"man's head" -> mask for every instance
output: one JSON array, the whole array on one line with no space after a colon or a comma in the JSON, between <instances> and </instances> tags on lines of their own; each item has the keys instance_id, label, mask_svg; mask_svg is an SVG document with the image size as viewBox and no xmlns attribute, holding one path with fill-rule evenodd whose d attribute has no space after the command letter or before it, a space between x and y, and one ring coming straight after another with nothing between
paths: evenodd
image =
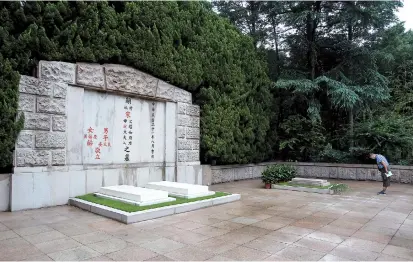
<instances>
[{"instance_id":1,"label":"man's head","mask_svg":"<svg viewBox=\"0 0 413 262\"><path fill-rule=\"evenodd\" d=\"M369 156L370 159L375 159L376 158L376 154L372 153L370 153Z\"/></svg>"}]
</instances>

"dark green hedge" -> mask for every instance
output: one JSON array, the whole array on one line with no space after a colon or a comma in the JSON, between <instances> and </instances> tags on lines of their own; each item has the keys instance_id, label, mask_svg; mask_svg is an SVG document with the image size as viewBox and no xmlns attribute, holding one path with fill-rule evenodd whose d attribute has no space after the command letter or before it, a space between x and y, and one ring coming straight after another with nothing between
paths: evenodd
<instances>
[{"instance_id":1,"label":"dark green hedge","mask_svg":"<svg viewBox=\"0 0 413 262\"><path fill-rule=\"evenodd\" d=\"M271 100L266 65L253 45L252 39L242 34L227 21L214 13L208 3L200 2L35 2L0 2L0 54L10 62L2 64L2 69L9 72L1 76L0 88L1 110L0 126L4 129L0 134L0 158L2 167L9 163L18 126L12 123L15 118L17 106L17 72L31 75L38 60L56 60L72 62L118 63L135 67L167 81L192 93L197 103L201 105L202 162L216 159L218 163L242 163L262 161L270 155L271 145L267 141Z\"/></svg>"}]
</instances>

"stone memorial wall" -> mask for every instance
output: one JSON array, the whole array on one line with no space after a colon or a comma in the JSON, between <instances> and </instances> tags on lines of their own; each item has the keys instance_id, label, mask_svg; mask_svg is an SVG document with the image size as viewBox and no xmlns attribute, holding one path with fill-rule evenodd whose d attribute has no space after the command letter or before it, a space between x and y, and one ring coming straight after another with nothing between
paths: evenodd
<instances>
[{"instance_id":1,"label":"stone memorial wall","mask_svg":"<svg viewBox=\"0 0 413 262\"><path fill-rule=\"evenodd\" d=\"M124 184L138 186L157 181L171 181L202 184L202 172L199 160L200 118L199 106L192 104L192 97L190 93L169 84L150 75L129 67L120 65L107 65L40 61L38 68L38 77L21 76L19 90L20 90L19 111L25 116L25 123L16 143L14 166L14 172L11 178L11 193L10 206L12 211L17 210L66 204L69 198L97 191L101 186L107 186Z\"/></svg>"}]
</instances>

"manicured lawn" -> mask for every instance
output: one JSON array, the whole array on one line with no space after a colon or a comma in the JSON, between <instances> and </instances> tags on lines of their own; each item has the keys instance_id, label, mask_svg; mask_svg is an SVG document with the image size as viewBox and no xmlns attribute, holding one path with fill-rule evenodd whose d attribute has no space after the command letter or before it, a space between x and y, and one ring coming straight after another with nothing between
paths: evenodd
<instances>
[{"instance_id":1,"label":"manicured lawn","mask_svg":"<svg viewBox=\"0 0 413 262\"><path fill-rule=\"evenodd\" d=\"M101 197L96 196L92 193L81 196L75 197L79 199L98 204L113 208L127 212L134 212L141 211L158 208L168 206L176 205L204 200L225 196L229 195L231 194L220 192L216 192L214 195L196 198L190 199L173 197L177 199L174 201L163 203L145 206L138 206L122 202Z\"/></svg>"}]
</instances>

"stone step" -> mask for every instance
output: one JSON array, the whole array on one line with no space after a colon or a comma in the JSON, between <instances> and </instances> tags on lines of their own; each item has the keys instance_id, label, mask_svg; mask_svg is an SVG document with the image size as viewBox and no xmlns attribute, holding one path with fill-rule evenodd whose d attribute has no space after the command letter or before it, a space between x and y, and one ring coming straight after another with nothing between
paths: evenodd
<instances>
[{"instance_id":1,"label":"stone step","mask_svg":"<svg viewBox=\"0 0 413 262\"><path fill-rule=\"evenodd\" d=\"M145 187L147 188L166 191L172 196L178 197L189 198L194 198L207 196L215 194L215 192L209 190L208 186L190 184L166 181L162 181L160 182L152 182L148 183Z\"/></svg>"}]
</instances>

